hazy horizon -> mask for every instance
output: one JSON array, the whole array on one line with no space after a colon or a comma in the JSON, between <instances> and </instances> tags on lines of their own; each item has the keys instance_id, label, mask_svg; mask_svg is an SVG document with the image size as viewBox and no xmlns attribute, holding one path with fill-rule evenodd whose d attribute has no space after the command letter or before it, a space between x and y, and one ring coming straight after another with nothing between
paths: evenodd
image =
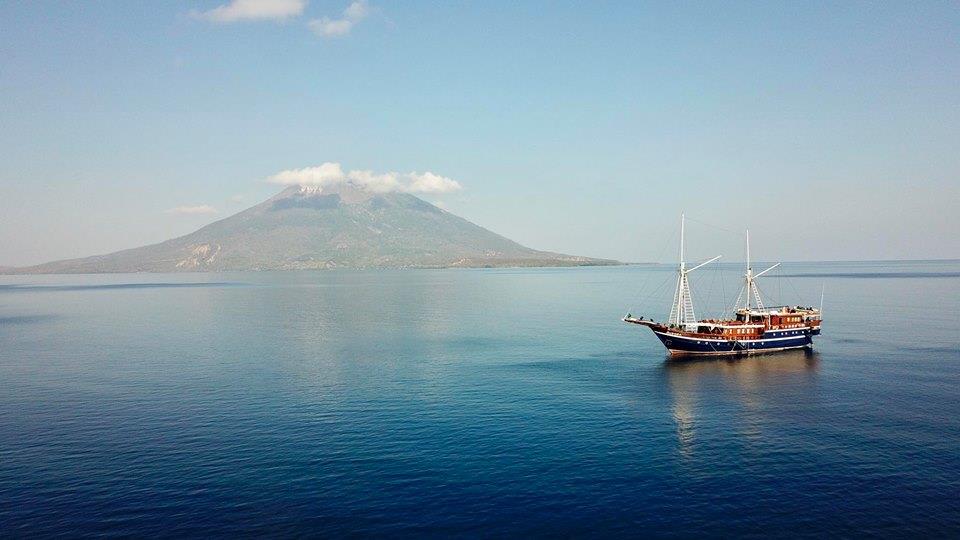
<instances>
[{"instance_id":1,"label":"hazy horizon","mask_svg":"<svg viewBox=\"0 0 960 540\"><path fill-rule=\"evenodd\" d=\"M630 262L669 262L675 259L679 213L697 220L689 224L690 261L722 253L729 262L742 254L742 229L749 227L756 260L806 261L960 260L960 157L955 148L960 136L960 12L949 2L910 5L746 3L704 6L548 3L431 5L291 0L252 3L217 0L155 4L30 2L0 4L0 142L6 150L0 173L0 266L21 266L108 253L169 240L253 206L293 183L316 185L348 179L379 190L412 192L467 220L533 249Z\"/></svg>"}]
</instances>

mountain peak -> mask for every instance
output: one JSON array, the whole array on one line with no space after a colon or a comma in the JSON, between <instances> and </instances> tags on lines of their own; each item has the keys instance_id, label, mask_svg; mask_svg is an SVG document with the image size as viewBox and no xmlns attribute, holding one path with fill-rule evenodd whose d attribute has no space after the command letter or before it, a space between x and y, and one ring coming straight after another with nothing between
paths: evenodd
<instances>
[{"instance_id":1,"label":"mountain peak","mask_svg":"<svg viewBox=\"0 0 960 540\"><path fill-rule=\"evenodd\" d=\"M420 267L572 266L618 264L611 261L564 255L530 249L439 208L409 193L375 191L346 182L327 185L291 185L263 203L204 227L190 234L161 243L99 256L55 262L12 271L19 273L76 273L283 270L335 268Z\"/></svg>"},{"instance_id":2,"label":"mountain peak","mask_svg":"<svg viewBox=\"0 0 960 540\"><path fill-rule=\"evenodd\" d=\"M292 185L284 189L270 200L287 199L305 199L317 197L328 197L333 195L337 195L342 203L347 204L356 204L361 203L379 195L379 194L363 187L346 182L339 182L339 183L324 185Z\"/></svg>"}]
</instances>

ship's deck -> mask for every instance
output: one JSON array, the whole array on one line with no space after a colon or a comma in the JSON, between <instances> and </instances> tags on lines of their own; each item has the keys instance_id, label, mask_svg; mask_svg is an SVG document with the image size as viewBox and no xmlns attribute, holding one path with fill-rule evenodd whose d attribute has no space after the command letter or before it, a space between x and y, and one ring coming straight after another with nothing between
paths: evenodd
<instances>
[{"instance_id":1,"label":"ship's deck","mask_svg":"<svg viewBox=\"0 0 960 540\"><path fill-rule=\"evenodd\" d=\"M698 331L691 331L684 328L628 315L623 318L624 322L650 327L654 331L688 338L734 340L754 340L763 338L765 333L800 329L813 331L820 328L822 321L818 318L797 323L779 324L769 324L770 318L765 318L763 324L751 324L735 320L709 320L698 321L697 326ZM710 329L704 333L703 329Z\"/></svg>"}]
</instances>

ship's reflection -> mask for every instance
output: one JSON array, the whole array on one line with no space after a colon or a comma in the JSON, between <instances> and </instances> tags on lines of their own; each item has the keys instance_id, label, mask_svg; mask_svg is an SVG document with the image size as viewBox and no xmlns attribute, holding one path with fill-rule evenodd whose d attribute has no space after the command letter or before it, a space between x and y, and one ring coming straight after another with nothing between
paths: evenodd
<instances>
[{"instance_id":1,"label":"ship's reflection","mask_svg":"<svg viewBox=\"0 0 960 540\"><path fill-rule=\"evenodd\" d=\"M704 416L712 416L714 422L733 427L746 440L759 436L766 414L768 401L782 399L784 392L805 394L815 380L819 361L819 354L806 349L739 358L721 359L667 359L661 368L672 398L672 413L676 428L679 452L686 457L691 456L696 446L698 430ZM733 418L716 419L716 414L733 414ZM729 403L735 404L735 411L730 413Z\"/></svg>"}]
</instances>

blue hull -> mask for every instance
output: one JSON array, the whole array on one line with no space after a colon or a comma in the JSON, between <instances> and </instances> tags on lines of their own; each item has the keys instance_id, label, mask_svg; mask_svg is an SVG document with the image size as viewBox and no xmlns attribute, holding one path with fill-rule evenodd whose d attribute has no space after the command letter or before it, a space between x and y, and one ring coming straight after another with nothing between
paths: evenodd
<instances>
[{"instance_id":1,"label":"blue hull","mask_svg":"<svg viewBox=\"0 0 960 540\"><path fill-rule=\"evenodd\" d=\"M812 346L812 336L814 332L809 329L769 330L761 338L746 340L711 339L690 337L655 330L653 331L672 355L735 355L759 353L801 348Z\"/></svg>"}]
</instances>

